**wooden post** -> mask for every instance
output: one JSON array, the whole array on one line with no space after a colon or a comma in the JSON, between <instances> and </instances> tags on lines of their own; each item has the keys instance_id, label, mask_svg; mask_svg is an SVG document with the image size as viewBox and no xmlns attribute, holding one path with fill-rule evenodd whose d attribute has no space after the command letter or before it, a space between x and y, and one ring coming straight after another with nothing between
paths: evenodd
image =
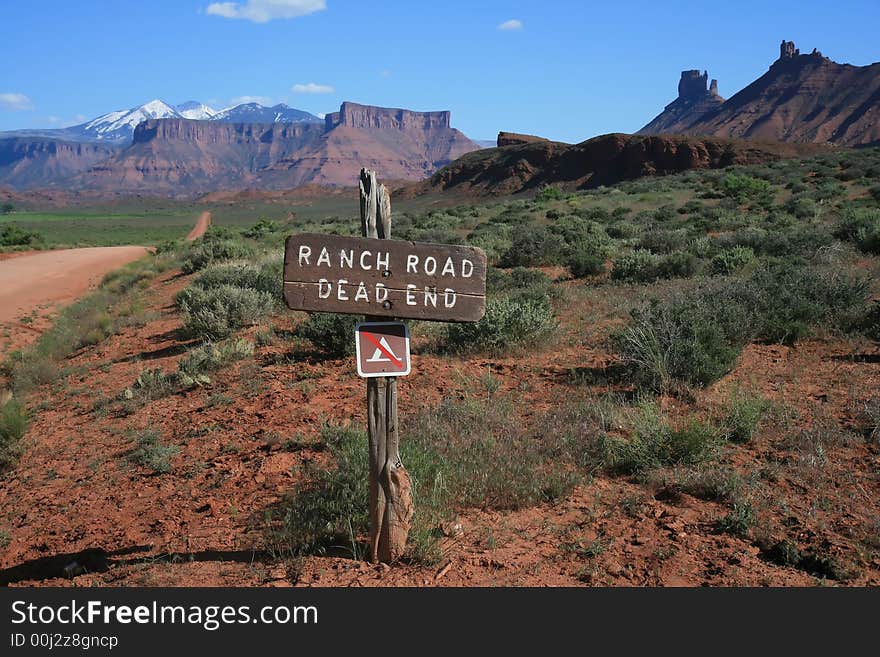
<instances>
[{"instance_id":1,"label":"wooden post","mask_svg":"<svg viewBox=\"0 0 880 657\"><path fill-rule=\"evenodd\" d=\"M404 554L413 511L410 478L400 459L397 419L397 377L377 377L367 379L367 394L369 453L370 556L373 562L392 562ZM362 169L360 173L360 211L363 237L390 239L391 227L391 210L390 195L385 185L379 185L375 171ZM384 318L366 317L367 321Z\"/></svg>"}]
</instances>

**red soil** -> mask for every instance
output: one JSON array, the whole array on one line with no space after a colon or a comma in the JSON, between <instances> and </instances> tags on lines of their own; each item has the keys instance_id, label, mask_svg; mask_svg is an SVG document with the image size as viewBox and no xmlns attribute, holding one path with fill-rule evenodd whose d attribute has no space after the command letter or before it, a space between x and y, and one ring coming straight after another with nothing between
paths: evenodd
<instances>
[{"instance_id":1,"label":"red soil","mask_svg":"<svg viewBox=\"0 0 880 657\"><path fill-rule=\"evenodd\" d=\"M342 557L308 557L300 561L280 559L267 551L266 512L279 504L307 462L327 462L318 436L323 422L364 424L364 387L349 359L322 363L284 358L291 345L260 347L254 359L213 375L211 384L121 413L112 403L145 367L172 371L188 344L179 337L180 320L172 299L188 280L169 272L158 279L148 293L148 304L160 314L143 326L131 327L70 359L73 372L49 393L51 404L37 414L24 442L26 450L12 476L0 480L0 526L11 538L0 556L0 582L22 585L315 585L319 586L664 585L814 585L818 579L804 570L778 565L763 556L756 540L718 532L714 523L730 510L722 503L669 492L630 479L597 473L564 500L519 511L464 510L443 541L443 560L436 566L405 564L381 567ZM757 502L761 531L774 540L787 536L801 548L826 554L853 571L847 585L880 585L880 466L877 446L856 436L859 405L880 387L878 345L829 338L809 341L796 347L750 346L732 375L699 395L691 407L699 414L712 410L732 385L754 385L783 411L748 443L726 452L722 464L767 482L768 498ZM449 359L415 351L412 374L400 383L400 411L405 415L461 395L488 373L502 383L498 394L521 394L530 401L522 422L533 423L541 411L600 393L608 386L571 383L571 368L602 368L612 360L597 337L615 321L598 295L569 304L562 319L566 337L527 357ZM135 440L125 430L160 430L164 443L178 446L171 473L155 476L125 459ZM814 431L823 444L821 455L790 442L798 430ZM275 320L278 329L294 325L293 313ZM682 401L668 397L662 401L672 413ZM603 547L589 554L570 547L595 545ZM286 451L281 444L290 438L300 447Z\"/></svg>"}]
</instances>

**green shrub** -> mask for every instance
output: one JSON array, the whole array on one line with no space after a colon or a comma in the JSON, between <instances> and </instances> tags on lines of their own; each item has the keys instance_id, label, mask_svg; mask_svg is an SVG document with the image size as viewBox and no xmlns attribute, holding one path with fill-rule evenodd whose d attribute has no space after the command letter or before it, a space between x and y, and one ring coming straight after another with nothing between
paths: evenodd
<instances>
[{"instance_id":1,"label":"green shrub","mask_svg":"<svg viewBox=\"0 0 880 657\"><path fill-rule=\"evenodd\" d=\"M694 276L698 267L698 260L692 254L684 252L676 252L665 255L659 255L643 249L639 249L613 260L611 276L614 280L621 280L643 282L651 282L662 279Z\"/></svg>"},{"instance_id":2,"label":"green shrub","mask_svg":"<svg viewBox=\"0 0 880 657\"><path fill-rule=\"evenodd\" d=\"M566 264L572 276L576 278L581 278L604 273L605 269L605 260L602 256L598 255L590 248L581 248L576 250L567 257Z\"/></svg>"},{"instance_id":3,"label":"green shrub","mask_svg":"<svg viewBox=\"0 0 880 657\"><path fill-rule=\"evenodd\" d=\"M640 405L632 436L626 439L607 437L604 444L606 466L613 472L631 474L640 474L662 466L697 464L704 461L714 455L718 442L717 430L694 419L681 426L673 426L663 415L655 403L644 403Z\"/></svg>"},{"instance_id":4,"label":"green shrub","mask_svg":"<svg viewBox=\"0 0 880 657\"><path fill-rule=\"evenodd\" d=\"M732 442L739 443L745 443L751 440L762 417L768 409L768 403L762 396L745 393L737 389L729 397L726 404L721 422L726 438Z\"/></svg>"},{"instance_id":5,"label":"green shrub","mask_svg":"<svg viewBox=\"0 0 880 657\"><path fill-rule=\"evenodd\" d=\"M784 264L757 270L743 288L742 302L749 308L757 339L771 343L792 344L808 336L813 326L821 325L831 328L850 329L857 321L857 317L863 314L866 305L867 291L867 281L850 279L834 271L826 272L803 267L791 267Z\"/></svg>"},{"instance_id":6,"label":"green shrub","mask_svg":"<svg viewBox=\"0 0 880 657\"><path fill-rule=\"evenodd\" d=\"M241 338L233 338L223 342L206 344L189 351L178 363L178 370L192 378L218 369L239 360L251 357L254 352L254 343Z\"/></svg>"},{"instance_id":7,"label":"green shrub","mask_svg":"<svg viewBox=\"0 0 880 657\"><path fill-rule=\"evenodd\" d=\"M816 201L811 198L794 196L785 203L784 209L798 219L809 219L817 216L819 207Z\"/></svg>"},{"instance_id":8,"label":"green shrub","mask_svg":"<svg viewBox=\"0 0 880 657\"><path fill-rule=\"evenodd\" d=\"M632 311L630 324L615 336L614 343L623 360L631 365L638 382L664 390L673 379L699 385L706 385L719 378L732 368L743 347L753 339L790 344L805 336L816 324L845 329L856 327L866 308L867 284L865 280L853 280L836 274L783 265L760 269L747 278L738 278L707 283L687 292L679 293L664 301L655 300Z\"/></svg>"},{"instance_id":9,"label":"green shrub","mask_svg":"<svg viewBox=\"0 0 880 657\"><path fill-rule=\"evenodd\" d=\"M485 315L479 322L448 324L446 328L445 346L449 350L455 352L482 351L499 352L521 344L531 344L556 328L553 311L547 296L539 298L501 299L489 299Z\"/></svg>"},{"instance_id":10,"label":"green shrub","mask_svg":"<svg viewBox=\"0 0 880 657\"><path fill-rule=\"evenodd\" d=\"M656 254L666 254L683 249L687 245L689 238L687 231L682 229L677 230L651 230L641 235L638 242L639 248L650 251Z\"/></svg>"},{"instance_id":11,"label":"green shrub","mask_svg":"<svg viewBox=\"0 0 880 657\"><path fill-rule=\"evenodd\" d=\"M332 358L341 358L353 354L355 350L355 326L360 320L359 316L328 313L312 313L307 320L298 326L296 330L297 335L310 341L315 348L326 356Z\"/></svg>"},{"instance_id":12,"label":"green shrub","mask_svg":"<svg viewBox=\"0 0 880 657\"><path fill-rule=\"evenodd\" d=\"M28 424L27 412L21 404L15 400L8 400L0 409L0 473L10 469L17 461L21 453L20 440L26 432Z\"/></svg>"},{"instance_id":13,"label":"green shrub","mask_svg":"<svg viewBox=\"0 0 880 657\"><path fill-rule=\"evenodd\" d=\"M734 502L731 507L731 511L726 515L716 521L716 529L721 532L744 538L748 537L751 528L755 526L757 519L755 512L752 506L749 502Z\"/></svg>"},{"instance_id":14,"label":"green shrub","mask_svg":"<svg viewBox=\"0 0 880 657\"><path fill-rule=\"evenodd\" d=\"M857 241L865 234L880 224L880 209L872 208L846 208L843 212L840 220L834 230L834 236L842 240Z\"/></svg>"},{"instance_id":15,"label":"green shrub","mask_svg":"<svg viewBox=\"0 0 880 657\"><path fill-rule=\"evenodd\" d=\"M142 370L132 386L123 391L123 398L127 400L137 399L142 404L168 396L177 390L178 381L175 375L166 373L159 368Z\"/></svg>"},{"instance_id":16,"label":"green shrub","mask_svg":"<svg viewBox=\"0 0 880 657\"><path fill-rule=\"evenodd\" d=\"M8 223L0 226L0 247L19 246L25 246L34 244L43 240L39 233L22 229L16 223Z\"/></svg>"},{"instance_id":17,"label":"green shrub","mask_svg":"<svg viewBox=\"0 0 880 657\"><path fill-rule=\"evenodd\" d=\"M755 255L753 250L748 247L736 246L730 249L726 249L715 255L712 259L710 264L710 268L713 274L726 275L732 274L755 260Z\"/></svg>"},{"instance_id":18,"label":"green shrub","mask_svg":"<svg viewBox=\"0 0 880 657\"><path fill-rule=\"evenodd\" d=\"M180 449L175 445L161 445L161 436L158 431L150 429L139 431L128 431L128 438L136 440L136 446L128 453L128 458L131 462L146 468L154 474L164 474L171 471L170 458L178 453Z\"/></svg>"},{"instance_id":19,"label":"green shrub","mask_svg":"<svg viewBox=\"0 0 880 657\"><path fill-rule=\"evenodd\" d=\"M878 220L871 228L867 229L860 234L856 242L857 247L863 252L876 255L880 255L880 220Z\"/></svg>"},{"instance_id":20,"label":"green shrub","mask_svg":"<svg viewBox=\"0 0 880 657\"><path fill-rule=\"evenodd\" d=\"M549 226L548 230L553 234L561 238L565 245L565 255L578 251L588 250L597 255L606 256L612 253L614 249L614 243L603 226L595 221L572 215L566 215Z\"/></svg>"},{"instance_id":21,"label":"green shrub","mask_svg":"<svg viewBox=\"0 0 880 657\"><path fill-rule=\"evenodd\" d=\"M206 268L194 278L193 285L206 290L223 285L232 285L238 287L252 289L270 294L274 297L280 299L282 295L283 283L283 260L279 258L265 260L258 264L240 262L236 263L215 264Z\"/></svg>"},{"instance_id":22,"label":"green shrub","mask_svg":"<svg viewBox=\"0 0 880 657\"><path fill-rule=\"evenodd\" d=\"M487 273L487 292L492 293L506 293L534 287L541 288L546 288L552 285L552 279L541 271L522 267L516 267L506 271L491 266Z\"/></svg>"},{"instance_id":23,"label":"green shrub","mask_svg":"<svg viewBox=\"0 0 880 657\"><path fill-rule=\"evenodd\" d=\"M247 238L254 239L258 239L279 231L280 227L277 222L264 218L260 218L254 225L242 231L242 235Z\"/></svg>"},{"instance_id":24,"label":"green shrub","mask_svg":"<svg viewBox=\"0 0 880 657\"><path fill-rule=\"evenodd\" d=\"M771 189L771 185L768 181L751 177L747 175L741 175L730 173L721 179L721 191L729 197L742 201L761 198L769 193Z\"/></svg>"},{"instance_id":25,"label":"green shrub","mask_svg":"<svg viewBox=\"0 0 880 657\"><path fill-rule=\"evenodd\" d=\"M251 250L245 245L235 240L214 236L210 231L204 238L194 243L190 248L181 266L182 271L187 274L199 271L214 263L234 259L245 258L251 255Z\"/></svg>"},{"instance_id":26,"label":"green shrub","mask_svg":"<svg viewBox=\"0 0 880 657\"><path fill-rule=\"evenodd\" d=\"M717 288L703 287L690 294L680 294L665 302L656 301L632 311L630 324L613 338L618 352L634 370L634 375L639 383L663 390L674 380L700 385L706 385L726 374L734 365L742 349L751 337L748 315L738 303L719 303L721 297Z\"/></svg>"},{"instance_id":27,"label":"green shrub","mask_svg":"<svg viewBox=\"0 0 880 657\"><path fill-rule=\"evenodd\" d=\"M563 239L540 225L528 225L515 228L512 235L512 243L508 250L500 258L499 265L503 267L554 265L558 263L562 257L565 246Z\"/></svg>"},{"instance_id":28,"label":"green shrub","mask_svg":"<svg viewBox=\"0 0 880 657\"><path fill-rule=\"evenodd\" d=\"M534 198L538 202L546 202L554 200L560 200L564 197L564 193L559 189L548 185L541 188Z\"/></svg>"},{"instance_id":29,"label":"green shrub","mask_svg":"<svg viewBox=\"0 0 880 657\"><path fill-rule=\"evenodd\" d=\"M230 335L237 329L259 323L276 308L276 299L269 293L248 288L242 288L226 284L222 284L217 287L204 290L198 287L188 287L178 299L184 320L184 324L189 333L205 340L221 339Z\"/></svg>"},{"instance_id":30,"label":"green shrub","mask_svg":"<svg viewBox=\"0 0 880 657\"><path fill-rule=\"evenodd\" d=\"M858 328L862 330L869 338L880 341L880 301L874 301L866 311L859 323Z\"/></svg>"}]
</instances>

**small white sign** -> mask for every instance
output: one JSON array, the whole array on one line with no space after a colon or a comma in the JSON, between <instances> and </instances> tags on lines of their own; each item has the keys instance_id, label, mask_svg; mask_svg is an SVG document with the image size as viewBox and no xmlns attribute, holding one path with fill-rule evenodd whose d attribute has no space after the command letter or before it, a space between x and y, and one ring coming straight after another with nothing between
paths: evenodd
<instances>
[{"instance_id":1,"label":"small white sign","mask_svg":"<svg viewBox=\"0 0 880 657\"><path fill-rule=\"evenodd\" d=\"M402 322L361 322L356 325L355 334L358 375L364 378L390 376L404 376L409 374L411 370L410 349L410 338L407 325Z\"/></svg>"}]
</instances>

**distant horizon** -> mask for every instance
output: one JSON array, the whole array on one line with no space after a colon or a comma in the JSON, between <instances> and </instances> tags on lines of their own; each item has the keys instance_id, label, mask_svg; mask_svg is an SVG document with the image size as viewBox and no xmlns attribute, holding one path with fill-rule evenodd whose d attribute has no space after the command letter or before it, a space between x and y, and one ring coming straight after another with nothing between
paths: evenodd
<instances>
[{"instance_id":1,"label":"distant horizon","mask_svg":"<svg viewBox=\"0 0 880 657\"><path fill-rule=\"evenodd\" d=\"M576 2L524 3L485 2L478 6L449 4L442 10L392 1L366 11L349 0L248 0L238 3L157 0L151 3L129 3L111 15L100 3L7 6L1 11L8 32L0 46L0 59L14 63L0 81L0 131L64 128L159 99L173 106L194 100L219 110L254 101L268 107L281 103L320 117L337 110L343 101L418 111L451 111L452 125L474 140L491 140L501 131L526 133L572 143L610 132L632 133L646 124L675 98L680 71L697 69L718 80L719 94L728 99L765 72L778 55L780 40L793 40L804 54L815 48L834 61L863 67L880 59L874 30L880 19L879 3L781 2L768 7L753 1L730 7L690 3L670 8L637 1L588 8ZM364 42L362 34L384 32L390 38ZM72 34L77 36L77 48L66 48Z\"/></svg>"}]
</instances>

